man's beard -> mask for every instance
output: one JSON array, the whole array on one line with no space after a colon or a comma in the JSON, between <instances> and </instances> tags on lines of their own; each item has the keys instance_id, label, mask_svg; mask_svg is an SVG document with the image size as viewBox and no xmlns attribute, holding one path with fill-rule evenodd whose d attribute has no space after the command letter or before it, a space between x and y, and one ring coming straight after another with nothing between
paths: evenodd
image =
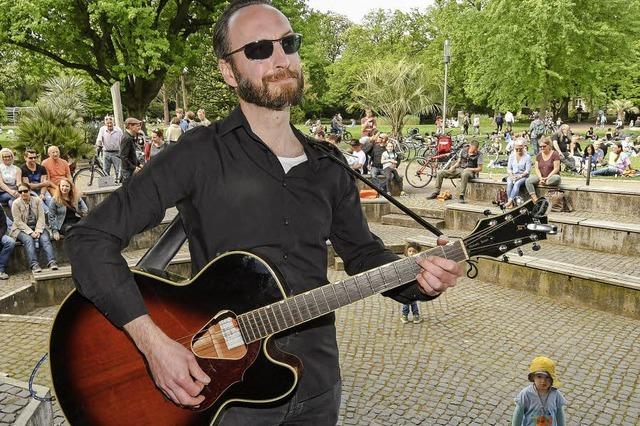
<instances>
[{"instance_id":1,"label":"man's beard","mask_svg":"<svg viewBox=\"0 0 640 426\"><path fill-rule=\"evenodd\" d=\"M253 82L246 78L236 69L235 64L231 62L232 69L238 85L236 89L238 97L247 102L262 107L280 111L292 106L299 104L302 98L304 86L304 79L302 73L294 71L290 69L283 69L270 76L263 77L261 86L257 87ZM269 89L269 83L278 81L285 78L296 78L296 87L286 86L281 86L278 94L271 93Z\"/></svg>"}]
</instances>

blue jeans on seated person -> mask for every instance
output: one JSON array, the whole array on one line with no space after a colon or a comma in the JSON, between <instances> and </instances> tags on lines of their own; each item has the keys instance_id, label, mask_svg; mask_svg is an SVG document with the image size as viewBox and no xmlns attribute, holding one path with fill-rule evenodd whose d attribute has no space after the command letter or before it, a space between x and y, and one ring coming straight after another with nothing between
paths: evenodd
<instances>
[{"instance_id":1,"label":"blue jeans on seated person","mask_svg":"<svg viewBox=\"0 0 640 426\"><path fill-rule=\"evenodd\" d=\"M35 244L35 240L28 234L21 231L17 239L22 243L25 249L29 266L32 267L39 264ZM39 238L39 244L41 248L45 253L46 263L48 265L55 260L53 249L48 231L45 229Z\"/></svg>"},{"instance_id":2,"label":"blue jeans on seated person","mask_svg":"<svg viewBox=\"0 0 640 426\"><path fill-rule=\"evenodd\" d=\"M592 170L591 175L594 176L617 176L621 174L620 170L616 167L610 166L609 166L596 170Z\"/></svg>"},{"instance_id":3,"label":"blue jeans on seated person","mask_svg":"<svg viewBox=\"0 0 640 426\"><path fill-rule=\"evenodd\" d=\"M15 199L12 195L6 192L2 191L1 193L0 191L0 203L8 203L9 207L10 209Z\"/></svg>"},{"instance_id":4,"label":"blue jeans on seated person","mask_svg":"<svg viewBox=\"0 0 640 426\"><path fill-rule=\"evenodd\" d=\"M402 311L402 315L407 316L409 313L411 307L411 313L414 315L419 315L419 311L417 302L415 301L409 304L403 304Z\"/></svg>"},{"instance_id":5,"label":"blue jeans on seated person","mask_svg":"<svg viewBox=\"0 0 640 426\"><path fill-rule=\"evenodd\" d=\"M526 177L521 178L514 182L510 177L508 178L507 179L507 186L506 193L507 191L508 200L514 200L518 195L522 186L525 184L526 178Z\"/></svg>"},{"instance_id":6,"label":"blue jeans on seated person","mask_svg":"<svg viewBox=\"0 0 640 426\"><path fill-rule=\"evenodd\" d=\"M385 190L385 188L381 187L382 183L378 177L379 176L383 175L383 169L378 167L372 166L370 168L371 181L377 186L382 188L381 189Z\"/></svg>"},{"instance_id":7,"label":"blue jeans on seated person","mask_svg":"<svg viewBox=\"0 0 640 426\"><path fill-rule=\"evenodd\" d=\"M15 246L15 240L7 235L3 235L1 239L1 243L2 247L0 250L0 272L5 272L9 258Z\"/></svg>"}]
</instances>

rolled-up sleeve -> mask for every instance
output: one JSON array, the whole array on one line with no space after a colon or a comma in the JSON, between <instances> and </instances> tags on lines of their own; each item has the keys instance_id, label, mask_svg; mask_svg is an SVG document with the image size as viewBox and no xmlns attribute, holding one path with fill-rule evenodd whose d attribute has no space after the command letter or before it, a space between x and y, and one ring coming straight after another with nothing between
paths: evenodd
<instances>
[{"instance_id":1,"label":"rolled-up sleeve","mask_svg":"<svg viewBox=\"0 0 640 426\"><path fill-rule=\"evenodd\" d=\"M133 176L128 184L113 193L85 218L72 228L65 240L65 249L71 263L74 282L79 292L93 302L100 311L115 325L120 327L146 312L140 292L134 281L133 275L121 253L134 235L158 225L163 219L166 209L175 205L183 198L188 196L193 185L197 168L194 162L194 146L187 141L185 143L165 150L154 158L143 171Z\"/></svg>"}]
</instances>

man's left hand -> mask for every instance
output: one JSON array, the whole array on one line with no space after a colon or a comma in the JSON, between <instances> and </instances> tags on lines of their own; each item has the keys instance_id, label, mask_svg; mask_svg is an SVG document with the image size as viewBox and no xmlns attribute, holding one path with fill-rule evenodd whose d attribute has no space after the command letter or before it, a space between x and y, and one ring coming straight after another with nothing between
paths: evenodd
<instances>
[{"instance_id":1,"label":"man's left hand","mask_svg":"<svg viewBox=\"0 0 640 426\"><path fill-rule=\"evenodd\" d=\"M461 274L461 270L457 262L440 257L434 256L429 256L425 258L417 258L417 263L422 269L420 273L416 276L420 291L430 296L436 296L444 292L447 288L455 286L458 278ZM438 245L446 245L448 241L445 236L438 239Z\"/></svg>"}]
</instances>

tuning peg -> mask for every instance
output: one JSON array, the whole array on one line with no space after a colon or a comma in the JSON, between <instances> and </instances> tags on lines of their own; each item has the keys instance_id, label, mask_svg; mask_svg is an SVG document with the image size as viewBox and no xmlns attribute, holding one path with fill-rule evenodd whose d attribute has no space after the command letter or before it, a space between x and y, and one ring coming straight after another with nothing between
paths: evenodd
<instances>
[{"instance_id":1,"label":"tuning peg","mask_svg":"<svg viewBox=\"0 0 640 426\"><path fill-rule=\"evenodd\" d=\"M523 249L518 248L517 251L518 256L522 257L524 254L522 250Z\"/></svg>"},{"instance_id":2,"label":"tuning peg","mask_svg":"<svg viewBox=\"0 0 640 426\"><path fill-rule=\"evenodd\" d=\"M507 255L503 255L502 260L504 261L502 262L508 263L509 261L509 257Z\"/></svg>"},{"instance_id":3,"label":"tuning peg","mask_svg":"<svg viewBox=\"0 0 640 426\"><path fill-rule=\"evenodd\" d=\"M540 246L538 243L534 243L532 247L532 250L535 251L539 251L541 247Z\"/></svg>"},{"instance_id":4,"label":"tuning peg","mask_svg":"<svg viewBox=\"0 0 640 426\"><path fill-rule=\"evenodd\" d=\"M483 211L484 216L491 216L492 213L491 213L490 209L487 209Z\"/></svg>"}]
</instances>

